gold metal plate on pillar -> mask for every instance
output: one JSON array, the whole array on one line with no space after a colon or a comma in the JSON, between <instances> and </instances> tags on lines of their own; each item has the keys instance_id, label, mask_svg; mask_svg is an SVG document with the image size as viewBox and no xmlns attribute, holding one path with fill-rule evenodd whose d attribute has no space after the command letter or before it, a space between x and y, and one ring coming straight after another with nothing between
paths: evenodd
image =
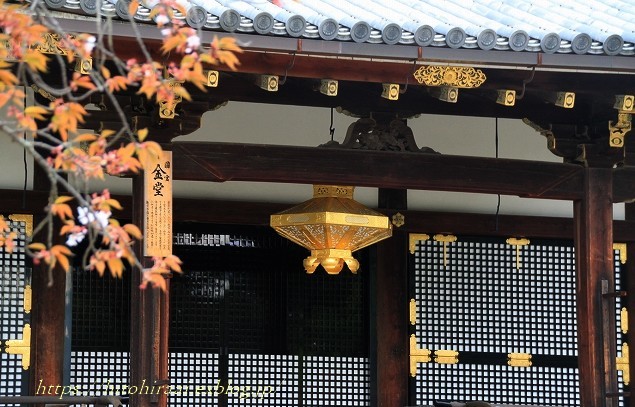
<instances>
[{"instance_id":1,"label":"gold metal plate on pillar","mask_svg":"<svg viewBox=\"0 0 635 407\"><path fill-rule=\"evenodd\" d=\"M416 337L413 333L410 337L410 374L412 377L416 377L418 370L418 363L428 363L431 361L430 354L431 356L431 351L427 349L419 349L417 345L417 341Z\"/></svg>"},{"instance_id":2,"label":"gold metal plate on pillar","mask_svg":"<svg viewBox=\"0 0 635 407\"><path fill-rule=\"evenodd\" d=\"M613 250L618 251L619 253L619 259L621 264L625 264L627 261L627 244L625 243L613 243Z\"/></svg>"},{"instance_id":3,"label":"gold metal plate on pillar","mask_svg":"<svg viewBox=\"0 0 635 407\"><path fill-rule=\"evenodd\" d=\"M430 236L427 234L410 234L409 237L409 250L411 254L414 254L416 250L416 246L417 242L421 241L425 241L429 240Z\"/></svg>"},{"instance_id":4,"label":"gold metal plate on pillar","mask_svg":"<svg viewBox=\"0 0 635 407\"><path fill-rule=\"evenodd\" d=\"M434 359L435 363L442 364L458 364L458 357L459 353L457 351L449 350L437 350L434 352L435 356Z\"/></svg>"},{"instance_id":5,"label":"gold metal plate on pillar","mask_svg":"<svg viewBox=\"0 0 635 407\"><path fill-rule=\"evenodd\" d=\"M433 236L433 240L444 243L443 244L443 263L444 267L447 267L448 260L447 251L447 245L448 243L452 243L457 241L457 237L454 235L449 235L437 234Z\"/></svg>"},{"instance_id":6,"label":"gold metal plate on pillar","mask_svg":"<svg viewBox=\"0 0 635 407\"><path fill-rule=\"evenodd\" d=\"M411 299L409 305L409 317L410 323L411 325L415 325L417 320L416 321L417 305L415 299Z\"/></svg>"},{"instance_id":7,"label":"gold metal plate on pillar","mask_svg":"<svg viewBox=\"0 0 635 407\"><path fill-rule=\"evenodd\" d=\"M521 267L520 260L520 248L521 246L525 246L530 244L530 240L525 238L508 238L506 241L507 244L512 245L516 247L516 267L517 271Z\"/></svg>"},{"instance_id":8,"label":"gold metal plate on pillar","mask_svg":"<svg viewBox=\"0 0 635 407\"><path fill-rule=\"evenodd\" d=\"M26 285L24 289L24 293L23 308L25 313L28 314L31 312L32 306L32 289L30 285Z\"/></svg>"},{"instance_id":9,"label":"gold metal plate on pillar","mask_svg":"<svg viewBox=\"0 0 635 407\"><path fill-rule=\"evenodd\" d=\"M24 370L28 370L30 366L30 355L31 333L31 328L29 324L26 324L23 328L22 339L16 340L6 340L6 352L10 354L16 354L22 356L22 366Z\"/></svg>"},{"instance_id":10,"label":"gold metal plate on pillar","mask_svg":"<svg viewBox=\"0 0 635 407\"><path fill-rule=\"evenodd\" d=\"M482 85L486 80L486 76L481 70L470 67L425 65L420 67L413 75L420 84L424 84L428 86L450 86L460 88L476 88Z\"/></svg>"},{"instance_id":11,"label":"gold metal plate on pillar","mask_svg":"<svg viewBox=\"0 0 635 407\"><path fill-rule=\"evenodd\" d=\"M623 356L618 356L616 359L616 366L617 370L622 372L623 381L625 385L629 385L630 381L630 377L629 354L629 347L627 343L623 343L621 352Z\"/></svg>"},{"instance_id":12,"label":"gold metal plate on pillar","mask_svg":"<svg viewBox=\"0 0 635 407\"><path fill-rule=\"evenodd\" d=\"M627 334L628 332L628 312L627 308L623 307L620 312L620 327L623 334Z\"/></svg>"},{"instance_id":13,"label":"gold metal plate on pillar","mask_svg":"<svg viewBox=\"0 0 635 407\"><path fill-rule=\"evenodd\" d=\"M172 202L172 167L172 152L164 150L162 158L153 161L144 174L144 228L143 232L144 256L151 257L164 257L172 254L172 219L173 215Z\"/></svg>"},{"instance_id":14,"label":"gold metal plate on pillar","mask_svg":"<svg viewBox=\"0 0 635 407\"><path fill-rule=\"evenodd\" d=\"M508 365L515 367L530 367L532 364L531 359L533 355L526 353L508 353Z\"/></svg>"}]
</instances>

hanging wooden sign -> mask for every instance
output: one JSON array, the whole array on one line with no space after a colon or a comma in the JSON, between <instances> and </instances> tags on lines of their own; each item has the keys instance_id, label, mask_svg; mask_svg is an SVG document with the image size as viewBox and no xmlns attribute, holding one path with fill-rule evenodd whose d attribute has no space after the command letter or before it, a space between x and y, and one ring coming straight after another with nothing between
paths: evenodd
<instances>
[{"instance_id":1,"label":"hanging wooden sign","mask_svg":"<svg viewBox=\"0 0 635 407\"><path fill-rule=\"evenodd\" d=\"M144 256L151 257L164 257L172 254L172 220L173 216L172 209L172 184L173 180L172 175L172 152L168 151L164 151L161 158L152 163L144 173Z\"/></svg>"}]
</instances>

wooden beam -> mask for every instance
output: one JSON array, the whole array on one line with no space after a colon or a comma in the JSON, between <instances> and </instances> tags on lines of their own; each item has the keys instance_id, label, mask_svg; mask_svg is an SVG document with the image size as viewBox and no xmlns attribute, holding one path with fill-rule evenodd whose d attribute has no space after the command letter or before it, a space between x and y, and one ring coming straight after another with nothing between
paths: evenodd
<instances>
[{"instance_id":1,"label":"wooden beam","mask_svg":"<svg viewBox=\"0 0 635 407\"><path fill-rule=\"evenodd\" d=\"M483 158L420 153L407 153L264 145L223 143L178 142L173 144L175 168L174 179L218 182L233 181L248 181L317 184L321 183L404 189L452 191L512 195L536 198L573 200L581 197L582 167L576 165L522 160Z\"/></svg>"},{"instance_id":2,"label":"wooden beam","mask_svg":"<svg viewBox=\"0 0 635 407\"><path fill-rule=\"evenodd\" d=\"M615 203L626 202L635 200L635 166L631 165L620 167L613 169L613 202Z\"/></svg>"},{"instance_id":3,"label":"wooden beam","mask_svg":"<svg viewBox=\"0 0 635 407\"><path fill-rule=\"evenodd\" d=\"M617 393L615 310L614 297L610 296L615 290L613 255L612 200L612 173L610 169L586 168L584 176L584 197L574 203L576 271L576 293L578 337L578 353L580 380L580 404L584 406L609 407L617 405L615 398L607 397L607 393Z\"/></svg>"},{"instance_id":4,"label":"wooden beam","mask_svg":"<svg viewBox=\"0 0 635 407\"><path fill-rule=\"evenodd\" d=\"M395 229L392 238L379 242L376 247L376 274L375 278L376 294L375 316L376 320L376 372L370 372L378 377L376 381L377 407L399 407L409 405L408 398L409 367L408 268L407 252L403 250L408 246L408 234ZM379 208L402 210L406 209L407 204L406 190L393 190L379 189Z\"/></svg>"}]
</instances>

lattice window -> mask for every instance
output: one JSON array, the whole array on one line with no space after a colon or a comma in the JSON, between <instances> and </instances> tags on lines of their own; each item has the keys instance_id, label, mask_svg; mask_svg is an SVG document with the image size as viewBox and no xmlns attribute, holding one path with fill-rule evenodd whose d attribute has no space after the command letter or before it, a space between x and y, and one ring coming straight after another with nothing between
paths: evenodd
<instances>
[{"instance_id":1,"label":"lattice window","mask_svg":"<svg viewBox=\"0 0 635 407\"><path fill-rule=\"evenodd\" d=\"M303 397L305 406L370 406L370 367L368 358L344 357L330 357L308 356L304 358L303 371L303 378L304 382Z\"/></svg>"},{"instance_id":2,"label":"lattice window","mask_svg":"<svg viewBox=\"0 0 635 407\"><path fill-rule=\"evenodd\" d=\"M258 406L268 405L277 406L295 406L300 405L299 386L299 362L297 356L283 355L230 354L228 368L228 384L225 389L229 406L253 405Z\"/></svg>"},{"instance_id":3,"label":"lattice window","mask_svg":"<svg viewBox=\"0 0 635 407\"><path fill-rule=\"evenodd\" d=\"M129 353L117 351L73 351L71 354L71 372L70 383L78 391L80 396L106 396L110 395L121 396L128 396L131 384L129 378Z\"/></svg>"},{"instance_id":4,"label":"lattice window","mask_svg":"<svg viewBox=\"0 0 635 407\"><path fill-rule=\"evenodd\" d=\"M169 352L169 370L170 384L168 405L173 406L218 406L218 396L221 391L219 380L220 380L218 369L219 362L219 358L217 354L190 352Z\"/></svg>"},{"instance_id":5,"label":"lattice window","mask_svg":"<svg viewBox=\"0 0 635 407\"><path fill-rule=\"evenodd\" d=\"M18 234L16 241L16 247L12 253L7 252L4 248L0 248L0 396L19 396L22 392L22 388L27 385L27 375L22 366L22 356L13 354L7 354L4 350L7 340L21 339L24 325L28 322L28 316L24 312L24 293L25 285L29 284L30 278L30 267L27 267L27 262L25 250L26 228L26 222L20 221L9 221L9 227Z\"/></svg>"},{"instance_id":6,"label":"lattice window","mask_svg":"<svg viewBox=\"0 0 635 407\"><path fill-rule=\"evenodd\" d=\"M493 403L551 405L569 406L578 405L577 342L575 307L575 274L574 251L571 243L532 240L531 245L520 247L520 259L516 255L516 248L499 239L460 238L457 242L446 245L445 252L442 243L431 240L419 243L414 259L414 294L418 307L418 323L414 330L420 347L434 351L447 349L459 352L459 363L455 365L420 364L415 384L417 404L431 404L435 400L482 400ZM533 359L531 368L506 367L508 353L530 353Z\"/></svg>"},{"instance_id":7,"label":"lattice window","mask_svg":"<svg viewBox=\"0 0 635 407\"><path fill-rule=\"evenodd\" d=\"M144 383L130 383L130 358L129 353L130 335L130 271L125 271L123 279L114 278L107 274L101 277L95 272L76 268L73 270L72 343L70 375L71 385L76 386L84 396L105 396L109 395L126 396L132 391L152 391L127 386L144 386Z\"/></svg>"}]
</instances>

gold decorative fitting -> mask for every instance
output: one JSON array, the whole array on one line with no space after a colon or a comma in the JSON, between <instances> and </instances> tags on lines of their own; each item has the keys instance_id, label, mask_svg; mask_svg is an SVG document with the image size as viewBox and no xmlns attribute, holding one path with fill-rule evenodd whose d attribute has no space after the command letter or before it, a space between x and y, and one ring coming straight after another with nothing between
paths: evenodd
<instances>
[{"instance_id":1,"label":"gold decorative fitting","mask_svg":"<svg viewBox=\"0 0 635 407\"><path fill-rule=\"evenodd\" d=\"M86 58L84 59L78 59L76 60L75 71L78 72L83 75L88 74L89 74L92 69L93 63L92 58Z\"/></svg>"},{"instance_id":2,"label":"gold decorative fitting","mask_svg":"<svg viewBox=\"0 0 635 407\"><path fill-rule=\"evenodd\" d=\"M17 354L22 356L22 366L24 370L28 370L30 365L30 354L31 332L31 328L29 324L24 325L22 335L22 339L18 340L6 340L6 352L10 354Z\"/></svg>"},{"instance_id":3,"label":"gold decorative fitting","mask_svg":"<svg viewBox=\"0 0 635 407\"><path fill-rule=\"evenodd\" d=\"M258 86L262 89L267 91L274 92L278 91L279 83L279 77L275 75L261 75L259 79Z\"/></svg>"},{"instance_id":4,"label":"gold decorative fitting","mask_svg":"<svg viewBox=\"0 0 635 407\"><path fill-rule=\"evenodd\" d=\"M32 304L32 289L30 285L26 285L24 289L24 293L23 308L25 313L28 314L31 312Z\"/></svg>"},{"instance_id":5,"label":"gold decorative fitting","mask_svg":"<svg viewBox=\"0 0 635 407\"><path fill-rule=\"evenodd\" d=\"M630 381L630 377L629 354L629 347L627 343L623 343L621 352L623 356L618 356L616 359L616 367L618 371L622 371L622 376L624 385L629 385Z\"/></svg>"},{"instance_id":6,"label":"gold decorative fitting","mask_svg":"<svg viewBox=\"0 0 635 407\"><path fill-rule=\"evenodd\" d=\"M436 98L442 101L450 103L456 103L458 100L458 96L459 92L458 88L449 86L441 86L443 87L433 88L429 89L429 93Z\"/></svg>"},{"instance_id":7,"label":"gold decorative fitting","mask_svg":"<svg viewBox=\"0 0 635 407\"><path fill-rule=\"evenodd\" d=\"M460 354L456 351L450 350L437 350L433 353L435 353L434 361L439 364L458 364L458 356Z\"/></svg>"},{"instance_id":8,"label":"gold decorative fitting","mask_svg":"<svg viewBox=\"0 0 635 407\"><path fill-rule=\"evenodd\" d=\"M486 80L486 76L481 70L470 67L446 66L426 65L428 66L421 66L414 74L415 79L421 84L429 86L451 86L459 88L476 88L482 85Z\"/></svg>"},{"instance_id":9,"label":"gold decorative fitting","mask_svg":"<svg viewBox=\"0 0 635 407\"><path fill-rule=\"evenodd\" d=\"M280 213L271 215L270 224L280 235L310 250L312 254L304 260L304 267L307 273L313 273L320 263L329 274L339 274L345 262L351 272L356 273L359 267L358 261L352 257L352 252L373 244L392 236L392 227L388 217L364 206L353 199L354 186L337 186L315 185L313 198Z\"/></svg>"},{"instance_id":10,"label":"gold decorative fitting","mask_svg":"<svg viewBox=\"0 0 635 407\"><path fill-rule=\"evenodd\" d=\"M632 128L632 115L628 113L619 112L618 115L618 120L615 124L613 121L609 121L608 128L609 126L609 141L610 147L620 148L624 146L624 138L627 133L629 133Z\"/></svg>"},{"instance_id":11,"label":"gold decorative fitting","mask_svg":"<svg viewBox=\"0 0 635 407\"><path fill-rule=\"evenodd\" d=\"M213 70L204 70L203 72L206 77L207 77L207 81L204 86L211 87L218 87L219 83L219 75L220 77L219 71Z\"/></svg>"},{"instance_id":12,"label":"gold decorative fitting","mask_svg":"<svg viewBox=\"0 0 635 407\"><path fill-rule=\"evenodd\" d=\"M383 83L383 90L381 96L386 99L391 100L398 100L400 92L400 86L399 84L387 83Z\"/></svg>"},{"instance_id":13,"label":"gold decorative fitting","mask_svg":"<svg viewBox=\"0 0 635 407\"><path fill-rule=\"evenodd\" d=\"M68 51L63 47L61 45L61 39L59 34L46 33L42 35L43 41L39 42L35 50L45 54L50 54L67 55Z\"/></svg>"},{"instance_id":14,"label":"gold decorative fitting","mask_svg":"<svg viewBox=\"0 0 635 407\"><path fill-rule=\"evenodd\" d=\"M411 325L415 325L417 320L416 318L417 310L417 304L415 300L416 299L411 299L409 305L409 317L410 323Z\"/></svg>"},{"instance_id":15,"label":"gold decorative fitting","mask_svg":"<svg viewBox=\"0 0 635 407\"><path fill-rule=\"evenodd\" d=\"M513 106L515 105L516 95L516 91L514 90L510 90L505 89L501 90L497 90L497 96L496 103L506 106Z\"/></svg>"},{"instance_id":16,"label":"gold decorative fitting","mask_svg":"<svg viewBox=\"0 0 635 407\"><path fill-rule=\"evenodd\" d=\"M532 360L531 362L532 355L527 353L508 353L508 365L516 367L530 367L532 364Z\"/></svg>"},{"instance_id":17,"label":"gold decorative fitting","mask_svg":"<svg viewBox=\"0 0 635 407\"><path fill-rule=\"evenodd\" d=\"M410 234L409 237L409 250L411 254L414 254L416 250L416 246L417 242L421 241L425 241L429 240L430 236L427 234Z\"/></svg>"},{"instance_id":18,"label":"gold decorative fitting","mask_svg":"<svg viewBox=\"0 0 635 407\"><path fill-rule=\"evenodd\" d=\"M621 264L625 264L627 261L627 244L625 243L614 243L613 246L613 250L614 250L619 252L619 259Z\"/></svg>"},{"instance_id":19,"label":"gold decorative fitting","mask_svg":"<svg viewBox=\"0 0 635 407\"><path fill-rule=\"evenodd\" d=\"M615 101L614 108L624 112L635 112L635 95L615 95Z\"/></svg>"},{"instance_id":20,"label":"gold decorative fitting","mask_svg":"<svg viewBox=\"0 0 635 407\"><path fill-rule=\"evenodd\" d=\"M392 224L397 227L400 227L404 225L405 223L405 219L404 215L398 212L392 216Z\"/></svg>"},{"instance_id":21,"label":"gold decorative fitting","mask_svg":"<svg viewBox=\"0 0 635 407\"><path fill-rule=\"evenodd\" d=\"M623 307L620 312L620 327L623 334L627 334L628 332L628 312L627 308Z\"/></svg>"},{"instance_id":22,"label":"gold decorative fitting","mask_svg":"<svg viewBox=\"0 0 635 407\"><path fill-rule=\"evenodd\" d=\"M513 238L508 238L506 241L507 244L512 245L516 247L516 266L517 270L521 268L520 259L520 248L521 246L525 246L530 244L530 240L525 238L519 238L521 239Z\"/></svg>"},{"instance_id":23,"label":"gold decorative fitting","mask_svg":"<svg viewBox=\"0 0 635 407\"><path fill-rule=\"evenodd\" d=\"M418 363L429 363L431 360L431 351L427 349L419 349L417 345L417 341L416 337L413 333L410 337L410 374L412 377L416 377L418 370Z\"/></svg>"},{"instance_id":24,"label":"gold decorative fitting","mask_svg":"<svg viewBox=\"0 0 635 407\"><path fill-rule=\"evenodd\" d=\"M175 92L173 100L169 100L166 98L162 98L158 99L159 105L159 117L163 119L173 119L175 116L175 111L176 107L182 100L182 96ZM177 81L173 79L168 79L167 84L169 88L175 89L182 86L183 81Z\"/></svg>"},{"instance_id":25,"label":"gold decorative fitting","mask_svg":"<svg viewBox=\"0 0 635 407\"><path fill-rule=\"evenodd\" d=\"M555 96L555 99L554 104L557 106L565 108L573 108L575 103L575 93L573 92L557 92Z\"/></svg>"},{"instance_id":26,"label":"gold decorative fitting","mask_svg":"<svg viewBox=\"0 0 635 407\"><path fill-rule=\"evenodd\" d=\"M433 236L433 240L444 243L443 244L443 263L444 267L447 267L448 260L447 255L447 245L448 243L452 243L457 241L457 237L453 235L449 235L437 234Z\"/></svg>"},{"instance_id":27,"label":"gold decorative fitting","mask_svg":"<svg viewBox=\"0 0 635 407\"><path fill-rule=\"evenodd\" d=\"M34 220L33 219L33 215L27 214L13 214L8 216L11 221L18 222L23 222L25 225L25 234L28 238L32 237L33 231Z\"/></svg>"},{"instance_id":28,"label":"gold decorative fitting","mask_svg":"<svg viewBox=\"0 0 635 407\"><path fill-rule=\"evenodd\" d=\"M320 89L320 93L321 93L327 96L337 96L338 92L338 80L322 79L321 82Z\"/></svg>"}]
</instances>

